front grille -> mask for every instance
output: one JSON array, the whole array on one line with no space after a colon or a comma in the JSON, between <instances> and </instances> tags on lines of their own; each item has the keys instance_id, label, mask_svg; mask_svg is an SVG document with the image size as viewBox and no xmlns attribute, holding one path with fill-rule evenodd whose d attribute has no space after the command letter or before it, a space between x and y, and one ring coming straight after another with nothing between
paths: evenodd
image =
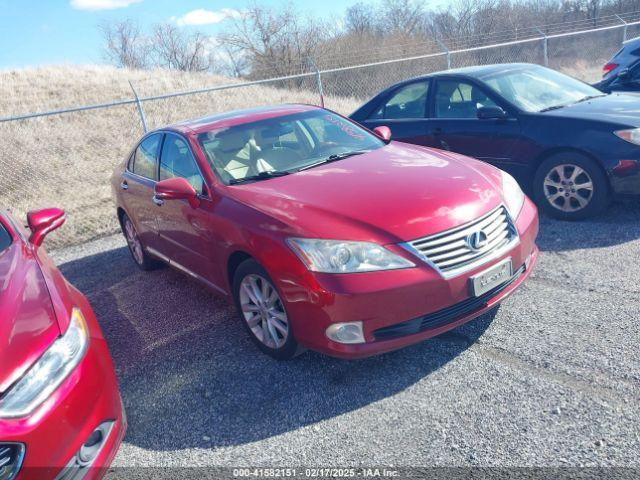
<instances>
[{"instance_id":1,"label":"front grille","mask_svg":"<svg viewBox=\"0 0 640 480\"><path fill-rule=\"evenodd\" d=\"M486 307L489 300L496 296L516 281L522 274L526 270L523 264L508 281L477 297L471 297L456 304L433 313L407 321L378 329L372 332L376 340L384 340L418 333L422 331L439 327L455 321L463 317L471 314Z\"/></svg>"},{"instance_id":2,"label":"front grille","mask_svg":"<svg viewBox=\"0 0 640 480\"><path fill-rule=\"evenodd\" d=\"M473 221L450 230L409 242L405 245L415 253L445 276L452 276L474 268L489 258L492 254L496 254L505 249L518 239L517 230L505 207L501 205L487 214ZM486 236L485 244L477 248L473 248L469 237L475 233L481 233Z\"/></svg>"},{"instance_id":3,"label":"front grille","mask_svg":"<svg viewBox=\"0 0 640 480\"><path fill-rule=\"evenodd\" d=\"M17 443L0 443L0 478L10 480L16 477L21 467L24 454L24 445Z\"/></svg>"}]
</instances>

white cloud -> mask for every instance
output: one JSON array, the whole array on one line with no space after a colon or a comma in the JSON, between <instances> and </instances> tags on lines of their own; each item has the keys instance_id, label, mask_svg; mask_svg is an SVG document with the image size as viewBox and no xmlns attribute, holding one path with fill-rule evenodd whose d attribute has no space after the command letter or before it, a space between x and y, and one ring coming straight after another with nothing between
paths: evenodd
<instances>
[{"instance_id":1,"label":"white cloud","mask_svg":"<svg viewBox=\"0 0 640 480\"><path fill-rule=\"evenodd\" d=\"M224 8L217 11L213 11L202 9L193 10L178 18L172 16L172 20L181 26L190 25L206 25L219 23L229 18L235 18L242 14L237 10L229 8Z\"/></svg>"},{"instance_id":2,"label":"white cloud","mask_svg":"<svg viewBox=\"0 0 640 480\"><path fill-rule=\"evenodd\" d=\"M132 4L140 3L144 0L71 0L70 5L74 8L80 10L109 10L127 7Z\"/></svg>"}]
</instances>

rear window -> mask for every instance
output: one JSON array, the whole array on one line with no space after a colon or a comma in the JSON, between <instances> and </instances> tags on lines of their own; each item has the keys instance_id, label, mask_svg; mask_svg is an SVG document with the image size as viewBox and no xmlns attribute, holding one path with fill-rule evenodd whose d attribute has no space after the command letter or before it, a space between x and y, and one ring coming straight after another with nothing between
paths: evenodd
<instances>
[{"instance_id":1,"label":"rear window","mask_svg":"<svg viewBox=\"0 0 640 480\"><path fill-rule=\"evenodd\" d=\"M12 242L12 238L8 232L2 224L0 222L0 252L4 251L4 250L10 246Z\"/></svg>"}]
</instances>

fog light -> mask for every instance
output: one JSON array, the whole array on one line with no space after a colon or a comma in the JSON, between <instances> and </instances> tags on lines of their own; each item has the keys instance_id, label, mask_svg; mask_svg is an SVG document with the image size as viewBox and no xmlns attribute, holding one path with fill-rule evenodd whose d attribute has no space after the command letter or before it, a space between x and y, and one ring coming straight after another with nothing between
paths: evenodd
<instances>
[{"instance_id":1,"label":"fog light","mask_svg":"<svg viewBox=\"0 0 640 480\"><path fill-rule=\"evenodd\" d=\"M329 326L326 331L327 337L336 342L346 344L352 344L365 343L362 325L362 322L347 322L345 323L336 323Z\"/></svg>"},{"instance_id":2,"label":"fog light","mask_svg":"<svg viewBox=\"0 0 640 480\"><path fill-rule=\"evenodd\" d=\"M77 461L80 466L85 466L91 464L98 455L113 426L113 422L105 422L92 432L78 452L77 457Z\"/></svg>"}]
</instances>

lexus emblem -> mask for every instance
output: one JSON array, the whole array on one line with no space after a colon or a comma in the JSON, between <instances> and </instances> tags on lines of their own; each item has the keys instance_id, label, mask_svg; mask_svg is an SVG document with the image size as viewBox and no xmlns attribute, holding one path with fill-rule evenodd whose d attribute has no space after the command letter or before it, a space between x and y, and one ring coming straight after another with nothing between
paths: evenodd
<instances>
[{"instance_id":1,"label":"lexus emblem","mask_svg":"<svg viewBox=\"0 0 640 480\"><path fill-rule=\"evenodd\" d=\"M469 248L475 251L479 250L486 246L488 241L487 235L484 231L480 230L472 233L466 237L466 242Z\"/></svg>"}]
</instances>

